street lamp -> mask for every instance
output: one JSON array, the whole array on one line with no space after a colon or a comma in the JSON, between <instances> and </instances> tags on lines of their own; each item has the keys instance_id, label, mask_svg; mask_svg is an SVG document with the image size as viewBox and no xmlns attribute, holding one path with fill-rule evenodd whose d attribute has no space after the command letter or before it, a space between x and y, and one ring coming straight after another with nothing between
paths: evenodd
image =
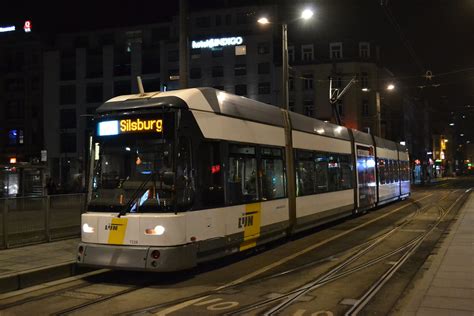
<instances>
[{"instance_id":1,"label":"street lamp","mask_svg":"<svg viewBox=\"0 0 474 316\"><path fill-rule=\"evenodd\" d=\"M391 91L395 89L395 88L394 84L388 84L387 86L387 90Z\"/></svg>"},{"instance_id":2,"label":"street lamp","mask_svg":"<svg viewBox=\"0 0 474 316\"><path fill-rule=\"evenodd\" d=\"M287 27L287 22L281 23L282 31L282 108L289 110L288 89L289 74L288 55ZM312 10L307 8L301 12L300 18L305 20L309 20L315 14ZM262 17L257 20L257 22L263 25L269 24L271 23L267 17Z\"/></svg>"},{"instance_id":3,"label":"street lamp","mask_svg":"<svg viewBox=\"0 0 474 316\"><path fill-rule=\"evenodd\" d=\"M307 20L311 18L314 14L314 12L310 9L306 9L302 11L301 18L305 20Z\"/></svg>"}]
</instances>

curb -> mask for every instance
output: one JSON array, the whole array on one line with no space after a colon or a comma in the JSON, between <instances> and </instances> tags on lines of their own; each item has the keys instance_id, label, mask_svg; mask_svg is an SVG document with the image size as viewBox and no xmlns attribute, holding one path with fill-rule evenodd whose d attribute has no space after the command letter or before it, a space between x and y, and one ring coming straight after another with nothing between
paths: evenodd
<instances>
[{"instance_id":1,"label":"curb","mask_svg":"<svg viewBox=\"0 0 474 316\"><path fill-rule=\"evenodd\" d=\"M29 287L43 283L52 281L96 270L91 268L85 268L77 266L75 259L60 264L14 273L2 276L0 274L0 294L12 291L20 290Z\"/></svg>"}]
</instances>

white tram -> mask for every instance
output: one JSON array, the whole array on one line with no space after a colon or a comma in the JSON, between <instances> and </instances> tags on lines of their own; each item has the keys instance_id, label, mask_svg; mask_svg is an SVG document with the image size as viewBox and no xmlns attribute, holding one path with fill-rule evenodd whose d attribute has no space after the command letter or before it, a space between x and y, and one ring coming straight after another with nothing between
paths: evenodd
<instances>
[{"instance_id":1,"label":"white tram","mask_svg":"<svg viewBox=\"0 0 474 316\"><path fill-rule=\"evenodd\" d=\"M365 211L378 205L406 197L410 194L409 157L404 147L387 140L283 110L277 107L210 88L194 88L182 90L115 97L98 108L92 159L91 196L86 212L82 216L82 241L79 246L77 260L80 265L136 270L170 271L190 268L201 262L248 249L302 230L354 213Z\"/></svg>"}]
</instances>

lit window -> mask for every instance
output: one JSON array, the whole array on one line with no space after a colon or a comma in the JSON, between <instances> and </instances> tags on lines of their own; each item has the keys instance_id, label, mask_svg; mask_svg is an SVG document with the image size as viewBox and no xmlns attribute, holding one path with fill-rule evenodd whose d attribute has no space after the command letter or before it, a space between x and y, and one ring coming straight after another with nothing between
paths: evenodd
<instances>
[{"instance_id":1,"label":"lit window","mask_svg":"<svg viewBox=\"0 0 474 316\"><path fill-rule=\"evenodd\" d=\"M240 46L235 46L235 55L238 56L242 55L246 55L246 45L238 45Z\"/></svg>"},{"instance_id":2,"label":"lit window","mask_svg":"<svg viewBox=\"0 0 474 316\"><path fill-rule=\"evenodd\" d=\"M24 137L23 130L13 129L8 131L8 144L10 145L14 145L23 144L24 142Z\"/></svg>"}]
</instances>

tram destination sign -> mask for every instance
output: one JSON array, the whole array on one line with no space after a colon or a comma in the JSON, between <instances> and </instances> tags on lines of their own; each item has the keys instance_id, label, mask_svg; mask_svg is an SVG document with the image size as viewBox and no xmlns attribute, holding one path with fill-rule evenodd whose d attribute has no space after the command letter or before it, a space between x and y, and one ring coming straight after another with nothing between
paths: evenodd
<instances>
[{"instance_id":1,"label":"tram destination sign","mask_svg":"<svg viewBox=\"0 0 474 316\"><path fill-rule=\"evenodd\" d=\"M97 136L109 136L121 134L138 133L161 133L164 131L163 120L159 119L128 118L128 119L117 120L103 121L98 123L97 132Z\"/></svg>"}]
</instances>

